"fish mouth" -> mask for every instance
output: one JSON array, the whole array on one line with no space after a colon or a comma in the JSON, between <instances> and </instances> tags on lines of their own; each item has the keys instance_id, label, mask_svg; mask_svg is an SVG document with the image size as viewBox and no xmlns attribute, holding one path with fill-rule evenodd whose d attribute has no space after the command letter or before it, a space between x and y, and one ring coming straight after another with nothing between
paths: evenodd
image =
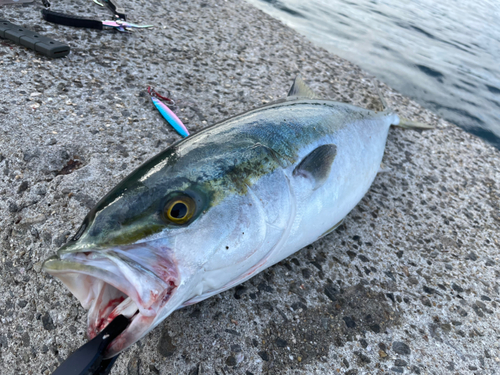
<instances>
[{"instance_id":1,"label":"fish mouth","mask_svg":"<svg viewBox=\"0 0 500 375\"><path fill-rule=\"evenodd\" d=\"M105 352L105 357L110 358L116 355L144 336L154 325L158 313L168 302L176 291L179 284L179 275L178 268L169 248L140 243L116 248L78 251L63 249L59 250L58 255L47 259L43 266L44 270L61 281L78 299L84 308L88 310L87 334L91 340L119 315L123 315L129 319L130 323L126 329L110 343Z\"/></svg>"}]
</instances>

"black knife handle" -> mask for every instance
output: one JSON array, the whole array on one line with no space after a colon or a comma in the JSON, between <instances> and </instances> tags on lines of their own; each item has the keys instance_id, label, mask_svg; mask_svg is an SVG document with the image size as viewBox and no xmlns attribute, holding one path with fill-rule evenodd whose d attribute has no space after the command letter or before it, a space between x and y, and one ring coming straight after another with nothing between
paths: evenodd
<instances>
[{"instance_id":1,"label":"black knife handle","mask_svg":"<svg viewBox=\"0 0 500 375\"><path fill-rule=\"evenodd\" d=\"M67 26L95 29L102 30L103 28L102 21L89 19L82 17L77 16L53 11L46 9L42 9L42 15L45 20L49 22Z\"/></svg>"},{"instance_id":2,"label":"black knife handle","mask_svg":"<svg viewBox=\"0 0 500 375\"><path fill-rule=\"evenodd\" d=\"M125 316L119 315L102 330L98 335L75 351L51 374L54 375L108 375L116 360L116 356L110 359L104 359L104 353L108 345L121 333L127 328L129 321Z\"/></svg>"},{"instance_id":3,"label":"black knife handle","mask_svg":"<svg viewBox=\"0 0 500 375\"><path fill-rule=\"evenodd\" d=\"M24 46L51 58L62 57L68 55L70 51L70 47L62 43L41 35L23 27L11 23L6 20L0 19L0 38L2 38L10 40L17 44Z\"/></svg>"}]
</instances>

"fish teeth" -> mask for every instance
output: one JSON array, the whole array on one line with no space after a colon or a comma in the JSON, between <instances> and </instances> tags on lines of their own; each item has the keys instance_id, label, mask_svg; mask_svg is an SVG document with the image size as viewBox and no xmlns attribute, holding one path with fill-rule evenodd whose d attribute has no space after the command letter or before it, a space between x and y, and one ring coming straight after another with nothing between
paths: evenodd
<instances>
[{"instance_id":1,"label":"fish teeth","mask_svg":"<svg viewBox=\"0 0 500 375\"><path fill-rule=\"evenodd\" d=\"M117 316L121 314L128 318L131 318L137 312L138 308L135 302L129 297L126 299L116 307L110 315Z\"/></svg>"}]
</instances>

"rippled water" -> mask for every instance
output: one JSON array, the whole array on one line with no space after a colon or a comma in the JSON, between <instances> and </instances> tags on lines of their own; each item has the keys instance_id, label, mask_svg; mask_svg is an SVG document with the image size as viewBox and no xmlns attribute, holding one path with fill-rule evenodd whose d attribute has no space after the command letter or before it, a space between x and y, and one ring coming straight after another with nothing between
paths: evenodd
<instances>
[{"instance_id":1,"label":"rippled water","mask_svg":"<svg viewBox=\"0 0 500 375\"><path fill-rule=\"evenodd\" d=\"M317 44L359 65L402 93L413 98L424 106L468 131L485 139L500 149L500 2L484 0L440 1L428 0L248 0L253 4L304 34Z\"/></svg>"}]
</instances>

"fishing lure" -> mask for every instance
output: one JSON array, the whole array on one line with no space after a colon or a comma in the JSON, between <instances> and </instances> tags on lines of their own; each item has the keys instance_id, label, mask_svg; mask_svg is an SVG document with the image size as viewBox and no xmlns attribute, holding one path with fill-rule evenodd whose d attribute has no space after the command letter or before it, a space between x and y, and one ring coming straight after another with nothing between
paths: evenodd
<instances>
[{"instance_id":1,"label":"fishing lure","mask_svg":"<svg viewBox=\"0 0 500 375\"><path fill-rule=\"evenodd\" d=\"M147 90L149 95L150 95L154 105L169 124L183 137L189 137L189 132L183 123L167 105L160 100L163 100L169 103L170 106L175 104L173 100L169 98L163 96L156 92L152 87L148 86Z\"/></svg>"}]
</instances>

